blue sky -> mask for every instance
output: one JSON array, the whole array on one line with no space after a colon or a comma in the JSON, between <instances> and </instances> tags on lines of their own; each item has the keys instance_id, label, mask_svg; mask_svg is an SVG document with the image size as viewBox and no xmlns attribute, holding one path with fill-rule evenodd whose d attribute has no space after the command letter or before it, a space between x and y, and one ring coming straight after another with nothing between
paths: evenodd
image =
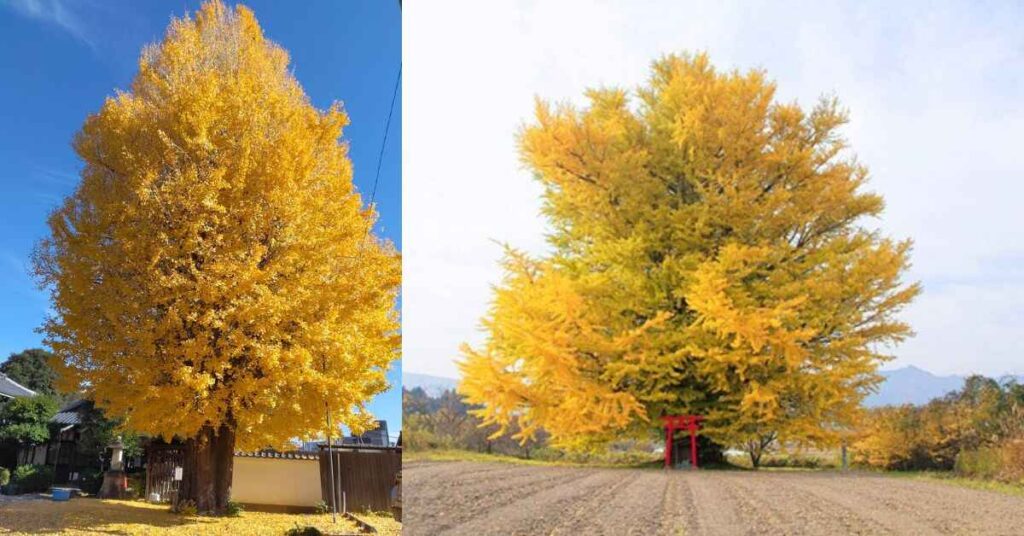
<instances>
[{"instance_id":1,"label":"blue sky","mask_svg":"<svg viewBox=\"0 0 1024 536\"><path fill-rule=\"evenodd\" d=\"M45 220L49 211L75 187L80 164L69 144L88 114L94 112L115 89L129 87L142 46L160 39L171 17L195 11L202 2L194 0L156 1L103 0L0 0L0 72L4 72L0 94L0 248L0 361L13 352L41 345L41 336L35 332L47 311L47 299L27 273L32 245L46 234ZM355 184L369 198L401 58L401 14L397 0L275 2L267 0L243 2L253 9L266 35L290 52L294 73L317 108L326 108L334 101L341 101L352 122L344 131L355 170ZM376 230L401 248L401 99L399 92L385 149L376 198L380 219ZM397 434L401 420L400 363L388 375L395 388L375 399L369 408Z\"/></svg>"}]
</instances>

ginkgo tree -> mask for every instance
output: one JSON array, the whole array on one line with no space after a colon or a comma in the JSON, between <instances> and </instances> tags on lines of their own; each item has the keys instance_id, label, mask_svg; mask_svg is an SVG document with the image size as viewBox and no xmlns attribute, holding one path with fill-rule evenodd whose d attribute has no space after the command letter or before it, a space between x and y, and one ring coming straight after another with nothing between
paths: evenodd
<instances>
[{"instance_id":1,"label":"ginkgo tree","mask_svg":"<svg viewBox=\"0 0 1024 536\"><path fill-rule=\"evenodd\" d=\"M861 400L878 380L875 372L887 349L912 333L896 315L920 290L900 280L909 265L910 242L891 239L866 226L868 218L881 215L882 197L864 190L869 173L850 153L839 130L848 118L835 99L823 99L810 110L775 100L775 87L762 72L719 72L704 54L667 56L655 62L648 82L634 93L612 88L587 91L588 107L537 103L536 120L520 133L521 159L544 187L543 211L550 223L550 253L537 259L510 248L504 263L504 278L483 321L488 340L479 347L463 346L461 390L487 424L519 424L523 439L543 428L562 446L580 446L659 426L659 417L668 414L706 414L705 435L720 443L747 447L756 466L764 449L774 441L830 443L856 418Z\"/></svg>"},{"instance_id":2,"label":"ginkgo tree","mask_svg":"<svg viewBox=\"0 0 1024 536\"><path fill-rule=\"evenodd\" d=\"M131 89L111 97L84 124L72 145L84 163L78 187L49 218L50 235L38 245L34 269L52 295L54 315L43 326L65 390L82 390L111 418L123 419L125 427L147 435L185 439L187 459L179 501L194 501L200 512L223 512L230 497L234 450L283 445L290 438L323 434L326 415L358 432L373 425L364 403L388 387L384 372L399 355L400 341L395 303L400 281L400 256L392 245L371 233L377 214L354 189L347 145L339 140L349 119L338 104L326 110L315 109L290 71L288 53L265 38L252 12L241 5L232 10L216 0L204 4L194 17L173 20L162 42L145 48Z\"/></svg>"}]
</instances>

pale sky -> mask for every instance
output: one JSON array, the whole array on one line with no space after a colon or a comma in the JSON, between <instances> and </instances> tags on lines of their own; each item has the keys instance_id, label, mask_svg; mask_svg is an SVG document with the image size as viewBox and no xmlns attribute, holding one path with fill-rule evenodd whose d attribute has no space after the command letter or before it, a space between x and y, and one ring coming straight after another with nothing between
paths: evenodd
<instances>
[{"instance_id":1,"label":"pale sky","mask_svg":"<svg viewBox=\"0 0 1024 536\"><path fill-rule=\"evenodd\" d=\"M490 301L490 286L500 281L500 241L535 253L544 252L545 223L539 215L539 186L518 162L514 134L531 117L534 96L581 103L584 88L603 85L634 89L645 81L652 59L669 52L706 51L719 69L763 68L778 85L778 98L811 106L820 94L836 94L852 117L845 133L859 159L871 169L870 189L883 195L888 206L881 219L865 222L890 236L915 240L909 279L922 281L925 291L904 314L918 336L891 351L898 357L887 368L913 364L935 373L1024 374L1024 149L1024 3L899 3L736 2L438 1L406 3L403 32L404 92L403 167L403 368L407 371L455 377L459 343L484 340L478 324Z\"/></svg>"}]
</instances>

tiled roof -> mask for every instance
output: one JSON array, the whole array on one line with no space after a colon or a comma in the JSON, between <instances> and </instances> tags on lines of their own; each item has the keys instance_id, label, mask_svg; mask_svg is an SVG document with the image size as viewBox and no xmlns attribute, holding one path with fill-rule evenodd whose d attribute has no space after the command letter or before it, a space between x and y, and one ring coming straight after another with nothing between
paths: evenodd
<instances>
[{"instance_id":1,"label":"tiled roof","mask_svg":"<svg viewBox=\"0 0 1024 536\"><path fill-rule=\"evenodd\" d=\"M0 372L0 395L6 396L11 398L18 397L22 397L35 396L35 392L19 384Z\"/></svg>"},{"instance_id":2,"label":"tiled roof","mask_svg":"<svg viewBox=\"0 0 1024 536\"><path fill-rule=\"evenodd\" d=\"M235 451L234 456L239 457L268 458L273 459L311 460L319 460L319 455L315 453L292 451L288 452L268 451Z\"/></svg>"},{"instance_id":3,"label":"tiled roof","mask_svg":"<svg viewBox=\"0 0 1024 536\"><path fill-rule=\"evenodd\" d=\"M334 450L345 451L387 451L400 450L403 448L399 446L364 445L352 444L335 444L330 447ZM322 450L326 450L328 446L324 443L321 443L318 447Z\"/></svg>"},{"instance_id":4,"label":"tiled roof","mask_svg":"<svg viewBox=\"0 0 1024 536\"><path fill-rule=\"evenodd\" d=\"M56 414L51 418L50 422L57 424L68 425L74 425L81 424L81 417L79 413L72 411L68 412L60 412Z\"/></svg>"},{"instance_id":5,"label":"tiled roof","mask_svg":"<svg viewBox=\"0 0 1024 536\"><path fill-rule=\"evenodd\" d=\"M82 423L82 411L87 409L88 400L84 399L78 399L68 403L57 413L51 418L50 422L57 424L68 425L77 425Z\"/></svg>"}]
</instances>

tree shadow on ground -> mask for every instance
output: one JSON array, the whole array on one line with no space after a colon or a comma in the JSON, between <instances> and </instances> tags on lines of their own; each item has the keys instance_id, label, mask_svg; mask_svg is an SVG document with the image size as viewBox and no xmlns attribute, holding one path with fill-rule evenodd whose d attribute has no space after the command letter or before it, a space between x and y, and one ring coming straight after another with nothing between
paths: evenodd
<instances>
[{"instance_id":1,"label":"tree shadow on ground","mask_svg":"<svg viewBox=\"0 0 1024 536\"><path fill-rule=\"evenodd\" d=\"M124 535L133 534L132 525L153 528L192 527L191 533L201 532L205 519L171 514L165 506L152 505L122 501L110 501L88 498L76 498L65 502L57 502L46 499L24 500L0 502L0 517L3 521L0 533L48 534L78 531L91 533Z\"/></svg>"}]
</instances>

